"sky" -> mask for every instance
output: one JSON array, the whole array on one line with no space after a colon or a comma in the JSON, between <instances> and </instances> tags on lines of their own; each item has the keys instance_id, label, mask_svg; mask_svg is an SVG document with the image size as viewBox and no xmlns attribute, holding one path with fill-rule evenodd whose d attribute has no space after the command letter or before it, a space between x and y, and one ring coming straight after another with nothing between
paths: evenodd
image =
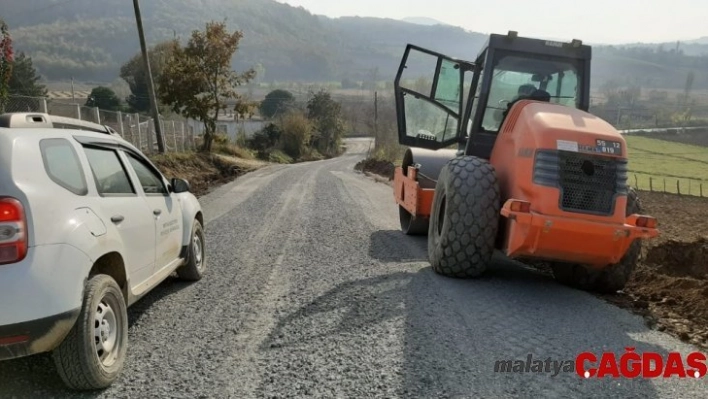
<instances>
[{"instance_id":1,"label":"sky","mask_svg":"<svg viewBox=\"0 0 708 399\"><path fill-rule=\"evenodd\" d=\"M481 33L505 33L510 30L518 31L520 36L527 36L570 40L576 38L589 43L615 44L641 42L669 42L679 40L690 40L708 36L708 0L592 0L588 1L572 0L488 0L484 1L462 0L276 0L297 7L301 6L313 13L331 17L352 16L366 16L399 19L407 17L427 17Z\"/></svg>"}]
</instances>

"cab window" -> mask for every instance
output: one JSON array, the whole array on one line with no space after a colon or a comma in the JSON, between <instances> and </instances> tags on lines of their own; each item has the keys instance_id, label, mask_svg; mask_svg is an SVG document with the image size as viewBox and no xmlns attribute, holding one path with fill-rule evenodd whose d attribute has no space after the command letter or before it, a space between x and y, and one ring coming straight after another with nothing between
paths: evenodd
<instances>
[{"instance_id":1,"label":"cab window","mask_svg":"<svg viewBox=\"0 0 708 399\"><path fill-rule=\"evenodd\" d=\"M568 60L555 60L514 55L502 55L493 70L489 96L482 121L483 130L489 132L497 132L504 118L506 112L515 101L526 98L533 99L575 107L579 107L579 72L576 64Z\"/></svg>"}]
</instances>

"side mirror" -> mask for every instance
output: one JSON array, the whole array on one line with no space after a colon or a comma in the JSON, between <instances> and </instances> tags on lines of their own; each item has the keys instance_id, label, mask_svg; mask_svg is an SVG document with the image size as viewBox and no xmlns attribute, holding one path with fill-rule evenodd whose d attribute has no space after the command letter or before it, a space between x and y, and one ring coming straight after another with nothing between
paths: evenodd
<instances>
[{"instance_id":1,"label":"side mirror","mask_svg":"<svg viewBox=\"0 0 708 399\"><path fill-rule=\"evenodd\" d=\"M170 180L170 184L172 188L172 192L174 193L178 193L189 192L190 190L190 186L187 180L182 179L178 178L173 178Z\"/></svg>"}]
</instances>

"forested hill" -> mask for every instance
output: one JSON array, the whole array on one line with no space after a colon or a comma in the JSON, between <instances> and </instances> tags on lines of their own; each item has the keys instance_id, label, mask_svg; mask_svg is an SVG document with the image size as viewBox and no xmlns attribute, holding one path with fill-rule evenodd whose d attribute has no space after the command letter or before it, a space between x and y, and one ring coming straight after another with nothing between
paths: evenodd
<instances>
[{"instance_id":1,"label":"forested hill","mask_svg":"<svg viewBox=\"0 0 708 399\"><path fill-rule=\"evenodd\" d=\"M487 36L446 25L423 25L387 19L367 18L346 18L332 19L313 15L302 8L296 8L270 0L150 0L141 2L147 37L151 44L177 36L185 39L193 29L202 29L207 21L225 19L232 29L242 29L245 35L235 61L235 67L240 70L260 63L265 71L259 78L266 80L327 80L360 79L369 77L372 69L378 68L378 78L392 79L405 43L413 43L463 58L473 58ZM17 50L27 52L42 75L51 80L69 79L73 75L77 80L111 81L117 78L120 66L139 50L132 3L125 0L0 0L0 15L10 26ZM628 49L604 49L596 47L593 82L597 84L609 79L659 87L682 87L689 69L696 72L694 87L708 88L708 55L702 58L683 55L668 47L657 56L654 46L645 52ZM708 53L708 44L695 43L690 46L692 54Z\"/></svg>"}]
</instances>

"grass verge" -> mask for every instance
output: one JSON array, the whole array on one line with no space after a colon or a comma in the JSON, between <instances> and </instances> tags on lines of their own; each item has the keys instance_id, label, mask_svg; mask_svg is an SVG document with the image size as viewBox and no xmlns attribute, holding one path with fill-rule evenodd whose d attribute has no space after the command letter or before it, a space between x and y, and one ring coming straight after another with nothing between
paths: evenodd
<instances>
[{"instance_id":1,"label":"grass verge","mask_svg":"<svg viewBox=\"0 0 708 399\"><path fill-rule=\"evenodd\" d=\"M639 136L627 136L626 138L629 154L630 184L642 190L684 194L699 195L705 190L704 195L708 195L708 147Z\"/></svg>"}]
</instances>

